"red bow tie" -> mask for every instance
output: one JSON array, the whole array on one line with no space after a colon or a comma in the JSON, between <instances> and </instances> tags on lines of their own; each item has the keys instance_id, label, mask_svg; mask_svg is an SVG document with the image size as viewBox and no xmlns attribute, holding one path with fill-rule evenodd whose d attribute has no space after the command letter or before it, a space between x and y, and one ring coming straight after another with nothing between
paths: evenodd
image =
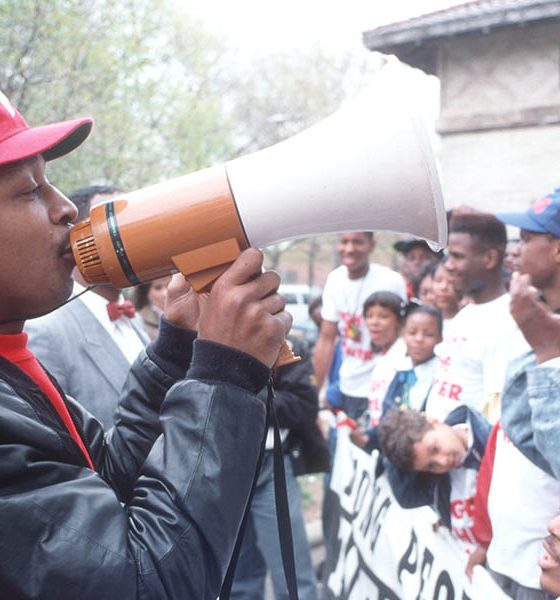
<instances>
[{"instance_id":1,"label":"red bow tie","mask_svg":"<svg viewBox=\"0 0 560 600\"><path fill-rule=\"evenodd\" d=\"M107 303L107 310L110 320L114 321L123 315L129 318L134 317L136 311L134 306L132 302L126 299L123 303L118 303L114 301Z\"/></svg>"}]
</instances>

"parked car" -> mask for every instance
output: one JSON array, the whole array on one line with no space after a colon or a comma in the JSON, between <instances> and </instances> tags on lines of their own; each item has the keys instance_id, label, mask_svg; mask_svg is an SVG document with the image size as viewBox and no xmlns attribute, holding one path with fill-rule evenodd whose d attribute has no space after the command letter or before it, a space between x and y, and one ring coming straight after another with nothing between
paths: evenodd
<instances>
[{"instance_id":1,"label":"parked car","mask_svg":"<svg viewBox=\"0 0 560 600\"><path fill-rule=\"evenodd\" d=\"M309 316L308 311L309 302L314 298L321 295L322 291L320 287L301 284L280 284L279 293L283 295L286 300L286 310L293 316L292 334L306 341L311 346L313 346L318 336L318 328Z\"/></svg>"}]
</instances>

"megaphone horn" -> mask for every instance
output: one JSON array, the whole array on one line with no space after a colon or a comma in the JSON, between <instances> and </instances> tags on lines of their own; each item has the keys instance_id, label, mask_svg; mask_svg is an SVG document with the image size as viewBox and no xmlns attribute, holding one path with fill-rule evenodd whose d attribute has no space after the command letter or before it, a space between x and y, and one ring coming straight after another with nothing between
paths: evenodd
<instances>
[{"instance_id":1,"label":"megaphone horn","mask_svg":"<svg viewBox=\"0 0 560 600\"><path fill-rule=\"evenodd\" d=\"M295 136L268 148L226 163L119 196L92 208L89 220L76 224L70 235L75 260L87 283L111 283L118 287L127 287L179 271L187 277L197 291L206 290L244 248L266 246L285 240L343 231L389 230L409 233L443 245L446 240L446 218L434 156L422 121L409 102L408 79L403 72L393 73L391 69L380 77L376 85L324 120Z\"/></svg>"}]
</instances>

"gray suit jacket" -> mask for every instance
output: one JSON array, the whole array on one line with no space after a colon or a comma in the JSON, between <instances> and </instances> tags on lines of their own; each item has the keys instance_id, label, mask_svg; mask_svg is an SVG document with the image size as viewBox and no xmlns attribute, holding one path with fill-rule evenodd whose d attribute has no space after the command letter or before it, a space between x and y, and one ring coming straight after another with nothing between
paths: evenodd
<instances>
[{"instance_id":1,"label":"gray suit jacket","mask_svg":"<svg viewBox=\"0 0 560 600\"><path fill-rule=\"evenodd\" d=\"M113 416L122 386L131 366L114 340L80 299L76 299L46 316L27 321L25 329L29 337L28 345L38 359L57 380L65 392L77 400L102 422L107 430L113 423ZM145 345L149 340L136 316L132 321L133 327Z\"/></svg>"}]
</instances>

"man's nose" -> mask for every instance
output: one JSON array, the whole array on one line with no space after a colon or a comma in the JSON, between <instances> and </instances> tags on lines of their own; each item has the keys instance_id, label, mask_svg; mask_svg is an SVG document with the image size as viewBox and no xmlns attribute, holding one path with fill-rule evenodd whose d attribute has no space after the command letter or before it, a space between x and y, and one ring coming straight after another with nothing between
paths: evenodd
<instances>
[{"instance_id":1,"label":"man's nose","mask_svg":"<svg viewBox=\"0 0 560 600\"><path fill-rule=\"evenodd\" d=\"M53 186L51 186L49 202L49 209L52 222L57 224L61 223L66 224L73 222L77 218L78 212L76 206L61 192Z\"/></svg>"}]
</instances>

